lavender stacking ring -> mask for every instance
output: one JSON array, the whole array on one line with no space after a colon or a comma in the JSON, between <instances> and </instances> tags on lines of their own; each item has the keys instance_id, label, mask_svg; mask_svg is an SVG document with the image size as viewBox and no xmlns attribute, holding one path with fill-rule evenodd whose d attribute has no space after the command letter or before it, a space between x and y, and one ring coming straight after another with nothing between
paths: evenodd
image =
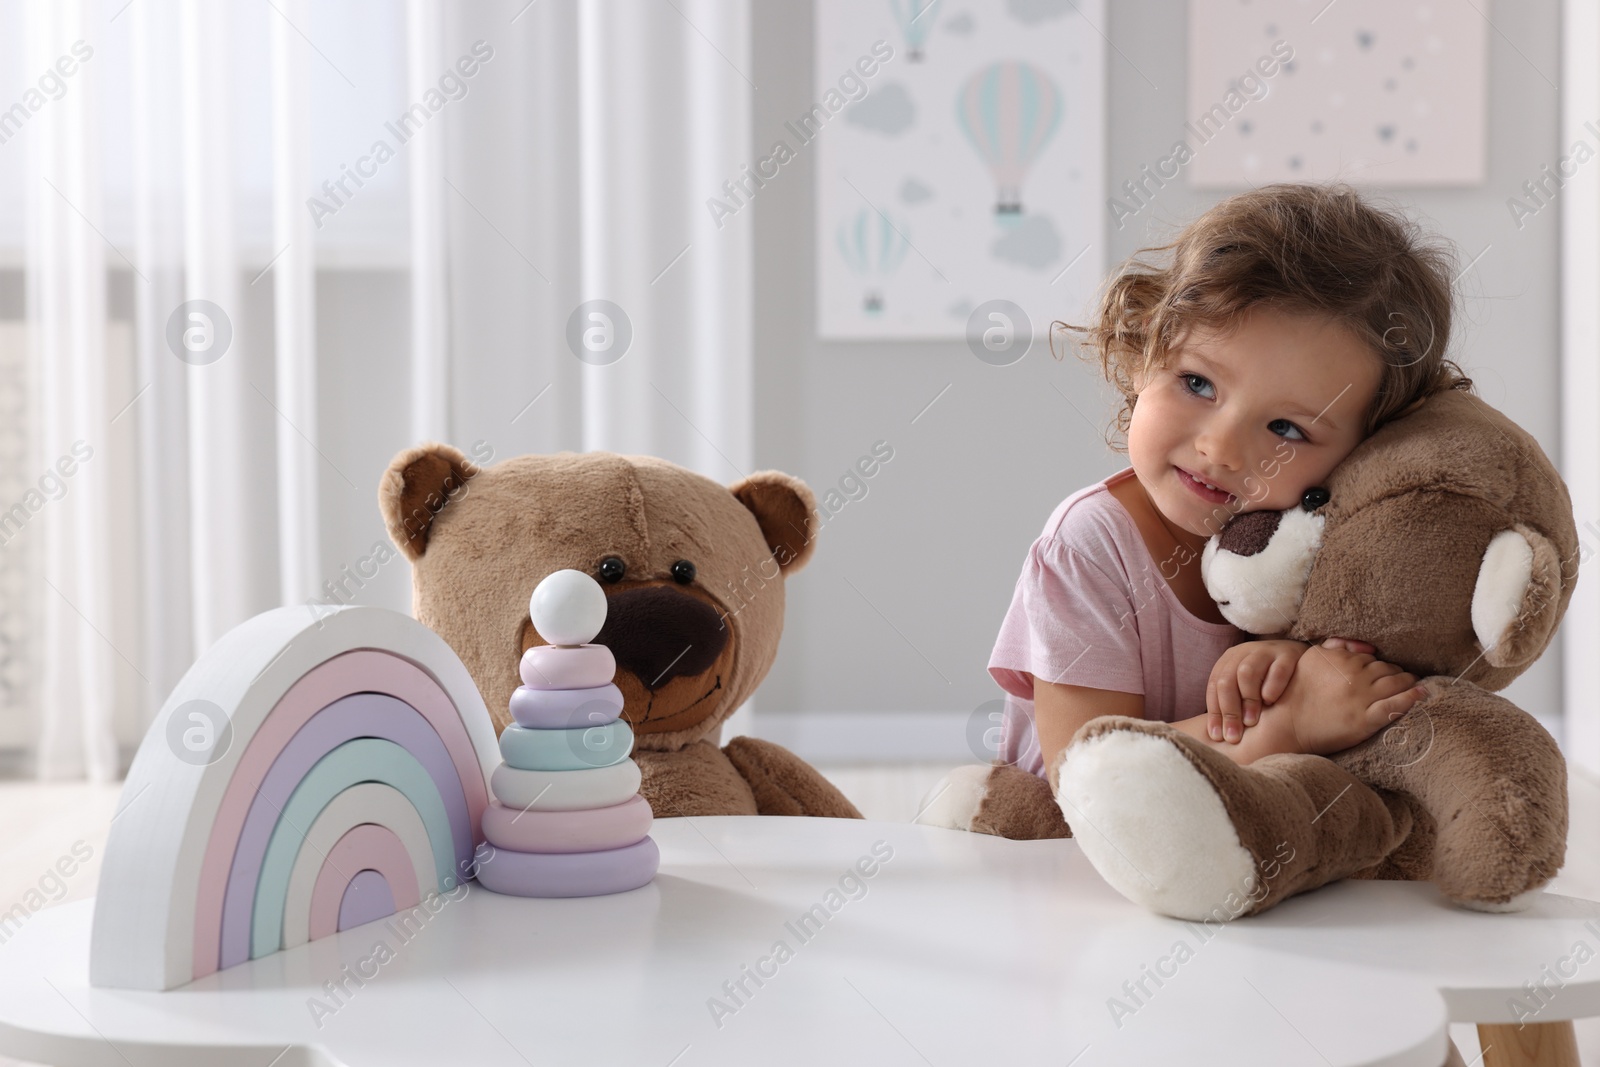
<instances>
[{"instance_id":1,"label":"lavender stacking ring","mask_svg":"<svg viewBox=\"0 0 1600 1067\"><path fill-rule=\"evenodd\" d=\"M604 725L620 718L624 704L623 695L616 685L608 684L587 689L543 690L522 686L514 690L509 705L510 714L520 726L536 729L566 729Z\"/></svg>"},{"instance_id":2,"label":"lavender stacking ring","mask_svg":"<svg viewBox=\"0 0 1600 1067\"><path fill-rule=\"evenodd\" d=\"M659 866L659 848L651 838L647 837L633 844L610 850L558 854L521 852L497 849L477 867L477 879L485 888L498 893L531 897L571 897L600 895L621 892L641 887L653 878Z\"/></svg>"}]
</instances>

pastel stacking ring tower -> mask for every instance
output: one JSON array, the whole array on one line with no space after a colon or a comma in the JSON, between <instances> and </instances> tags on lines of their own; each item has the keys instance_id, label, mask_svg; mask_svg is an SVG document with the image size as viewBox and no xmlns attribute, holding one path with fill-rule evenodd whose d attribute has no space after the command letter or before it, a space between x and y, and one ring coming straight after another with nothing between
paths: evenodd
<instances>
[{"instance_id":1,"label":"pastel stacking ring tower","mask_svg":"<svg viewBox=\"0 0 1600 1067\"><path fill-rule=\"evenodd\" d=\"M607 646L591 643L605 623L608 601L598 582L580 570L556 570L540 582L530 598L530 619L546 645L527 649L519 665L523 683L509 700L513 721L498 739L503 762L491 775L492 796L481 826L495 852L477 867L478 883L493 892L530 897L594 896L636 889L652 880L659 866L659 848L648 835L654 813L638 791L642 775L631 754L634 734L622 716L623 696L614 683L616 661Z\"/></svg>"}]
</instances>

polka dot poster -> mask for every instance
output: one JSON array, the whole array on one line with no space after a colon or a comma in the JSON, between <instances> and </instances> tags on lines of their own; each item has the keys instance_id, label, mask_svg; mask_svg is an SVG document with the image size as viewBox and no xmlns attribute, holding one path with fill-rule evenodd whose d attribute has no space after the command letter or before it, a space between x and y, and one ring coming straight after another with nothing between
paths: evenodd
<instances>
[{"instance_id":1,"label":"polka dot poster","mask_svg":"<svg viewBox=\"0 0 1600 1067\"><path fill-rule=\"evenodd\" d=\"M1182 167L1193 188L1241 188L1276 181L1343 179L1353 184L1396 186L1482 184L1485 176L1487 51L1493 7L1487 0L1326 0L1269 4L1240 0L1191 0L1189 7L1189 79L1183 136L1192 156Z\"/></svg>"}]
</instances>

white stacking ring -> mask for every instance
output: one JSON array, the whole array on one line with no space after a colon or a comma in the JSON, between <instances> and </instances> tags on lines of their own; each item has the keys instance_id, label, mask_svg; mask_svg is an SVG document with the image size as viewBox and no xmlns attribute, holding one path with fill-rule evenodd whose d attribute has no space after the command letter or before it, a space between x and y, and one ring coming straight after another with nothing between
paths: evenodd
<instances>
[{"instance_id":1,"label":"white stacking ring","mask_svg":"<svg viewBox=\"0 0 1600 1067\"><path fill-rule=\"evenodd\" d=\"M618 805L639 791L641 772L636 762L630 758L610 766L584 770L538 771L517 769L502 763L491 775L491 791L506 807L534 811L562 811Z\"/></svg>"}]
</instances>

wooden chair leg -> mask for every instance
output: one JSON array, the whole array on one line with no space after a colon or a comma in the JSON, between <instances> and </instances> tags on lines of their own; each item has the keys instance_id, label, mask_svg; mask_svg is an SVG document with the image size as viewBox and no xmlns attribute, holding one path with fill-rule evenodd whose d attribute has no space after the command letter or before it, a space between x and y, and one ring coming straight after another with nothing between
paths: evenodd
<instances>
[{"instance_id":1,"label":"wooden chair leg","mask_svg":"<svg viewBox=\"0 0 1600 1067\"><path fill-rule=\"evenodd\" d=\"M1484 1067L1580 1067L1574 1027L1570 1020L1540 1024L1530 1023L1519 1027L1514 1024L1477 1024L1477 1030L1483 1054L1481 1061Z\"/></svg>"}]
</instances>

